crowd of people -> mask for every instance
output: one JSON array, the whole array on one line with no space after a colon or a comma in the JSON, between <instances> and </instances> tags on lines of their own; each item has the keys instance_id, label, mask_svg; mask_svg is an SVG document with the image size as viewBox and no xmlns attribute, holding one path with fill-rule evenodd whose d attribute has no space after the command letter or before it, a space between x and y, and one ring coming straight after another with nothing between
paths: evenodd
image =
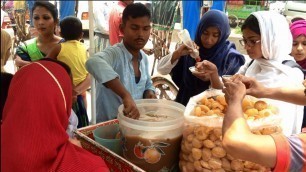
<instances>
[{"instance_id":1,"label":"crowd of people","mask_svg":"<svg viewBox=\"0 0 306 172\"><path fill-rule=\"evenodd\" d=\"M59 20L58 11L54 5L46 1L36 1L31 9L33 24L37 31L38 35L17 47L14 59L19 69L14 76L5 72L3 67L11 54L11 40L5 31L1 29L1 171L109 171L103 159L83 149L80 143L72 134L75 129L89 125L86 103L86 91L90 86L92 75L96 82L96 106L97 122L109 121L116 118L119 105L124 104L124 114L128 117L137 119L140 115L134 101L138 99L156 99L155 90L149 72L148 55L142 50L149 39L151 30L151 12L145 5L131 1L120 1L116 4L112 4L113 8L103 10L96 8L94 16L96 23L95 36L96 46L94 55L88 58L85 46L80 41L83 35L81 22L78 18L71 16ZM289 25L284 16L274 12L262 11L252 13L245 21L241 28L243 38L240 42L252 60L247 63L244 56L236 50L236 45L228 40L231 31L228 19L224 11L210 10L203 15L197 26L194 44L199 50L199 62L189 56L193 49L182 44L174 51L160 60L157 67L160 74L170 74L179 91L175 101L186 106L190 98L210 88L223 89L228 106L223 123L223 145L227 152L236 158L250 161L270 167L277 171L304 171L306 134L300 134L306 125L305 119L306 91L305 71L306 67L306 19L300 19ZM245 94L260 98L270 98L278 106L282 124L283 133L268 135L256 135L251 132L243 115L241 104ZM219 79L224 75L234 75L229 79ZM56 26L60 26L60 35L55 34ZM194 73L188 69L193 66L197 67ZM105 2L104 7L110 5Z\"/></svg>"},{"instance_id":2,"label":"crowd of people","mask_svg":"<svg viewBox=\"0 0 306 172\"><path fill-rule=\"evenodd\" d=\"M249 77L253 77L267 87L280 87L284 86L291 87L289 86L295 87L300 86L304 78L303 72L298 68L289 66L282 63L285 61L294 61L293 57L289 55L292 50L292 44L288 44L288 41L292 42L292 36L286 18L277 13L273 13L266 11L258 11L260 12L255 12L247 18L241 28L243 37L241 41L245 48L249 56L252 60L241 67L237 73L242 74ZM282 125L283 132L287 135L300 132L302 124L303 114L303 107L281 101L273 101L273 103L279 107L279 113L283 120ZM218 69L215 64L208 60L206 60L197 64L199 68L206 70L210 75L211 86L214 88L222 89L223 85L220 79L216 69ZM288 116L288 112L289 112L295 115Z\"/></svg>"}]
</instances>

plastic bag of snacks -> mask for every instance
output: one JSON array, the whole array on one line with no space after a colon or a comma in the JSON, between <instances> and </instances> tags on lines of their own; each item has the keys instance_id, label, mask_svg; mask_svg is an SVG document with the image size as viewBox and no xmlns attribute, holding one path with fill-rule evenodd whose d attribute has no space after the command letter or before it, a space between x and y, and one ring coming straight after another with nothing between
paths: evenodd
<instances>
[{"instance_id":1,"label":"plastic bag of snacks","mask_svg":"<svg viewBox=\"0 0 306 172\"><path fill-rule=\"evenodd\" d=\"M181 171L185 172L200 171L269 171L271 170L259 165L251 162L235 159L226 152L222 147L222 126L224 113L227 107L224 95L221 90L216 90L212 90L206 91L198 95L191 98L188 103L184 115L186 120L183 133L183 138L181 143L180 160L179 164ZM268 101L263 99L259 100L247 95L243 101L242 107L249 126L253 133L265 135L274 133L281 132L280 126L281 120L278 114L277 108L268 104Z\"/></svg>"}]
</instances>

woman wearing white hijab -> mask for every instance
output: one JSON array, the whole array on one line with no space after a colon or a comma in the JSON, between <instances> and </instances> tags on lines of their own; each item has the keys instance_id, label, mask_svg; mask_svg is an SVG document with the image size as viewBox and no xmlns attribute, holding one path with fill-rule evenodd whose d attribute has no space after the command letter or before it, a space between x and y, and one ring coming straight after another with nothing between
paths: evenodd
<instances>
[{"instance_id":1,"label":"woman wearing white hijab","mask_svg":"<svg viewBox=\"0 0 306 172\"><path fill-rule=\"evenodd\" d=\"M259 11L251 14L245 21L241 28L243 34L243 38L240 42L245 48L252 61L241 67L238 73L250 77L254 77L259 82L268 87L301 87L304 76L300 69L283 64L284 61L289 60L295 62L293 57L289 55L291 53L292 45L292 36L289 29L289 25L286 20L285 17L275 12L267 11ZM281 125L284 134L288 136L296 133L300 133L303 117L303 107L280 101L271 100L269 101L279 108L279 113L282 119L282 123ZM222 88L223 84L215 74L215 67L210 63L204 61L196 65L199 71L200 70L211 73L211 84L213 88Z\"/></svg>"}]
</instances>

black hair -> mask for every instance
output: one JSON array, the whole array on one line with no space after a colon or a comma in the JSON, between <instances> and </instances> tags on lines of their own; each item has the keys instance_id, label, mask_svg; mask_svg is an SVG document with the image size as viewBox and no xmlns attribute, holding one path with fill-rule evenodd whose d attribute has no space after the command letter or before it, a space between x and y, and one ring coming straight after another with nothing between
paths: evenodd
<instances>
[{"instance_id":1,"label":"black hair","mask_svg":"<svg viewBox=\"0 0 306 172\"><path fill-rule=\"evenodd\" d=\"M1 72L1 79L0 84L1 82L0 99L0 120L2 120L2 115L5 103L7 99L9 88L11 81L13 77L13 75L9 73Z\"/></svg>"},{"instance_id":2,"label":"black hair","mask_svg":"<svg viewBox=\"0 0 306 172\"><path fill-rule=\"evenodd\" d=\"M50 11L51 14L53 18L56 23L58 22L58 11L56 7L56 6L51 3L47 1L36 1L33 6L32 11L32 15L33 13L33 12L36 8L37 7L42 7L46 8L49 12Z\"/></svg>"},{"instance_id":3,"label":"black hair","mask_svg":"<svg viewBox=\"0 0 306 172\"><path fill-rule=\"evenodd\" d=\"M242 31L247 28L251 30L256 33L256 34L261 35L259 24L258 20L257 19L254 15L250 15L244 22L241 27L241 31Z\"/></svg>"},{"instance_id":4,"label":"black hair","mask_svg":"<svg viewBox=\"0 0 306 172\"><path fill-rule=\"evenodd\" d=\"M134 4L130 4L124 9L122 19L122 23L125 24L129 18L130 17L135 18L147 16L150 20L151 19L151 15L150 11L146 6L141 3L132 3Z\"/></svg>"},{"instance_id":5,"label":"black hair","mask_svg":"<svg viewBox=\"0 0 306 172\"><path fill-rule=\"evenodd\" d=\"M294 21L306 20L304 18L300 17L296 17L292 19L291 18L291 23L296 22Z\"/></svg>"},{"instance_id":6,"label":"black hair","mask_svg":"<svg viewBox=\"0 0 306 172\"><path fill-rule=\"evenodd\" d=\"M61 20L60 22L61 36L66 40L76 40L80 39L80 38L82 34L82 25L81 20L76 17L72 16L68 16Z\"/></svg>"}]
</instances>

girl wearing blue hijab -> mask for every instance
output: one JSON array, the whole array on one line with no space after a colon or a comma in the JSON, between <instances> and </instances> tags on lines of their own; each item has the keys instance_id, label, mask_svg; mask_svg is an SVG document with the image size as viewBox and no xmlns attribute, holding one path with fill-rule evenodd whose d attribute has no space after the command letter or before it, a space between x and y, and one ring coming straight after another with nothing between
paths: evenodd
<instances>
[{"instance_id":1,"label":"girl wearing blue hijab","mask_svg":"<svg viewBox=\"0 0 306 172\"><path fill-rule=\"evenodd\" d=\"M215 64L218 70L219 76L226 75L234 75L245 62L244 56L237 51L234 43L232 43L227 40L230 34L230 28L228 19L225 13L218 10L210 10L203 15L198 25L196 33L195 42L199 47L201 61L206 60ZM193 51L184 45L181 45L178 49L161 59L157 67L158 72L165 75L170 73L172 79L179 89L178 94L176 98L176 102L186 105L191 97L196 95L204 91L209 88L210 82L208 74L205 74L197 72L191 72L188 68L196 65L196 61L188 54Z\"/></svg>"}]
</instances>

